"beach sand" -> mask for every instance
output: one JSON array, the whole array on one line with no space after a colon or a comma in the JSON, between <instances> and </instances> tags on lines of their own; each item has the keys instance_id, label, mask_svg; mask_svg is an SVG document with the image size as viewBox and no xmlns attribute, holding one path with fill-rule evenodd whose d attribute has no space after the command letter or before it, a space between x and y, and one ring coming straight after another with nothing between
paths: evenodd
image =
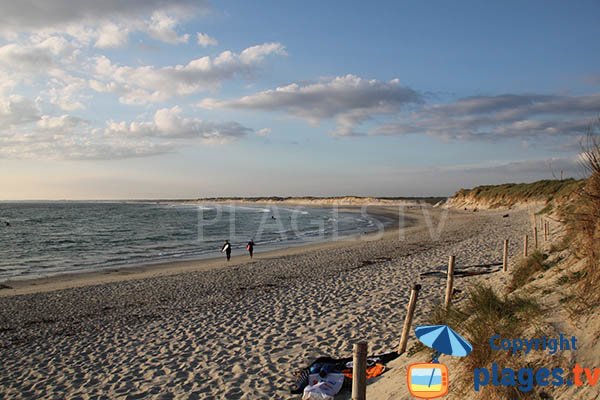
<instances>
[{"instance_id":1,"label":"beach sand","mask_svg":"<svg viewBox=\"0 0 600 400\"><path fill-rule=\"evenodd\" d=\"M457 255L457 267L501 261L502 239L519 238L529 228L527 210L510 212L510 218L502 218L503 213L490 211L476 213L425 208L409 210L406 219L412 222L406 230L390 229L378 240L349 240L278 251L260 255L251 262L238 255L229 265L223 260L174 264L9 284L16 288L0 290L0 358L2 362L0 394L7 398L131 398L270 399L301 398L288 393L292 372L321 355L340 357L350 356L353 344L363 339L370 343L370 354L391 351L397 347L410 289L416 283L423 284L415 322L426 321L431 309L438 306L444 294L444 278L420 278L420 273L444 268L449 254ZM510 244L511 254L518 254L521 244L515 239ZM455 281L458 289L464 286L467 279L460 278Z\"/></svg>"}]
</instances>

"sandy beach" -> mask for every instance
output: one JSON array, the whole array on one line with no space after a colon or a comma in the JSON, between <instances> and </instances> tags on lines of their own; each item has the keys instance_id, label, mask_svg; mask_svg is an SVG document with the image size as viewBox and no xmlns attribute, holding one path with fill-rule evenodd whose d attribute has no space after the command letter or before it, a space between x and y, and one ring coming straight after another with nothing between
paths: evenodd
<instances>
[{"instance_id":1,"label":"sandy beach","mask_svg":"<svg viewBox=\"0 0 600 400\"><path fill-rule=\"evenodd\" d=\"M352 344L360 340L369 341L371 353L393 351L397 346L410 288L415 282L423 285L415 322L426 321L430 310L438 305L444 293L443 278L420 278L420 273L444 268L448 255L457 255L457 267L498 262L501 258L502 239L520 236L529 228L528 210L512 211L507 219L499 211L469 212L426 208L427 218L420 209L407 210L406 219L411 222L406 229L391 228L382 237L312 245L260 254L252 262L238 255L227 266L224 260L182 263L81 275L10 284L14 288L0 290L0 354L3 372L0 378L0 392L7 398L135 399L139 398L264 399L299 398L288 393L292 372L321 355L343 357L351 355ZM518 254L518 241L511 241L510 253ZM456 286L460 290L467 280L459 277ZM398 209L391 207L386 213L394 213Z\"/></svg>"}]
</instances>

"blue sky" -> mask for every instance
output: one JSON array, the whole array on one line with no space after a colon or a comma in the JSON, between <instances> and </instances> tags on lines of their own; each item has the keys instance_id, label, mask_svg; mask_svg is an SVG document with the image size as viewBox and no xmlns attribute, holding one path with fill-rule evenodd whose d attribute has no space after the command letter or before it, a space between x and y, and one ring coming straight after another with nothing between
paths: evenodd
<instances>
[{"instance_id":1,"label":"blue sky","mask_svg":"<svg viewBox=\"0 0 600 400\"><path fill-rule=\"evenodd\" d=\"M530 181L559 175L582 176L577 160L581 140L600 111L600 51L597 2L407 2L390 1L364 2L199 1L179 0L166 3L157 0L105 1L32 0L26 3L0 2L0 199L57 199L170 198L247 195L368 195L391 196L448 195L462 187L510 181Z\"/></svg>"}]
</instances>

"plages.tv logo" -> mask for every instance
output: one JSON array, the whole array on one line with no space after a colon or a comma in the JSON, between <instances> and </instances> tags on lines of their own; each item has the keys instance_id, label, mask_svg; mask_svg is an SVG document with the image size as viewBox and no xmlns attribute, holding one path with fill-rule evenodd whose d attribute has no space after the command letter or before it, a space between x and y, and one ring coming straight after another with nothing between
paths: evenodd
<instances>
[{"instance_id":1,"label":"plages.tv logo","mask_svg":"<svg viewBox=\"0 0 600 400\"><path fill-rule=\"evenodd\" d=\"M407 382L408 388L412 396L422 399L430 399L444 396L448 393L449 387L449 379L448 368L443 364L439 363L439 357L443 354L458 357L462 357L470 354L473 348L469 342L448 326L444 325L430 325L428 326L420 326L415 329L416 336L423 344L433 349L434 353L430 362L420 363L415 363L408 366L407 375Z\"/></svg>"}]
</instances>

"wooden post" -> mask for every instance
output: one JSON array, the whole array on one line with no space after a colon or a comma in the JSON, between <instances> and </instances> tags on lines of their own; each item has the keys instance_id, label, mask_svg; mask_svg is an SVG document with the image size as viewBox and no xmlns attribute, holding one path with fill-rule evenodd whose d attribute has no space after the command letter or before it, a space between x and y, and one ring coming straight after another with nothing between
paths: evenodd
<instances>
[{"instance_id":1,"label":"wooden post","mask_svg":"<svg viewBox=\"0 0 600 400\"><path fill-rule=\"evenodd\" d=\"M503 271L506 272L508 267L508 246L509 242L508 239L505 239L503 245L503 259L502 263L503 267Z\"/></svg>"},{"instance_id":2,"label":"wooden post","mask_svg":"<svg viewBox=\"0 0 600 400\"><path fill-rule=\"evenodd\" d=\"M450 305L453 292L454 269L455 263L455 256L449 256L447 276L447 284L445 298L445 308L448 309Z\"/></svg>"},{"instance_id":3,"label":"wooden post","mask_svg":"<svg viewBox=\"0 0 600 400\"><path fill-rule=\"evenodd\" d=\"M367 356L368 343L364 342L354 344L353 349L352 396L352 400L366 400L366 378Z\"/></svg>"},{"instance_id":4,"label":"wooden post","mask_svg":"<svg viewBox=\"0 0 600 400\"><path fill-rule=\"evenodd\" d=\"M544 221L544 241L547 242L548 240L548 225L547 221Z\"/></svg>"},{"instance_id":5,"label":"wooden post","mask_svg":"<svg viewBox=\"0 0 600 400\"><path fill-rule=\"evenodd\" d=\"M534 227L534 245L535 247L533 248L537 249L538 247L538 234L537 227L538 226Z\"/></svg>"},{"instance_id":6,"label":"wooden post","mask_svg":"<svg viewBox=\"0 0 600 400\"><path fill-rule=\"evenodd\" d=\"M421 288L421 285L417 284L412 287L409 303L407 309L407 315L406 315L401 335L400 344L398 350L398 354L403 354L406 350L407 343L409 334L418 297L418 294Z\"/></svg>"},{"instance_id":7,"label":"wooden post","mask_svg":"<svg viewBox=\"0 0 600 400\"><path fill-rule=\"evenodd\" d=\"M525 257L525 259L528 255L528 235L525 234L524 237L523 253L523 257Z\"/></svg>"}]
</instances>

